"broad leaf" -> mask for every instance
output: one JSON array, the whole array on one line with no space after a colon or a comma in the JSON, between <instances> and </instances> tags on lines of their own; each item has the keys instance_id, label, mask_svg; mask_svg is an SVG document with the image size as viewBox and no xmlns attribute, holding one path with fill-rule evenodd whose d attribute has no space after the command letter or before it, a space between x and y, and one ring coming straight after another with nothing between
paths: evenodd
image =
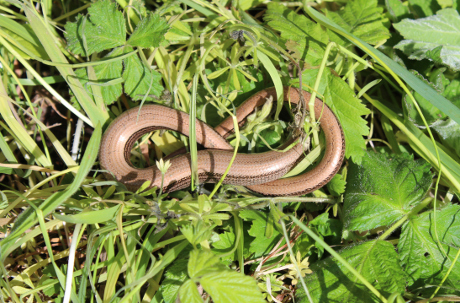
<instances>
[{"instance_id":1,"label":"broad leaf","mask_svg":"<svg viewBox=\"0 0 460 303\"><path fill-rule=\"evenodd\" d=\"M389 38L390 34L387 28L383 24L382 19L383 8L378 6L377 0L356 0L348 2L344 9L335 12L327 10L325 15L330 18L343 28L358 37L370 44L374 45L381 41Z\"/></svg>"},{"instance_id":2,"label":"broad leaf","mask_svg":"<svg viewBox=\"0 0 460 303\"><path fill-rule=\"evenodd\" d=\"M125 69L122 76L125 81L124 87L126 92L129 96L135 100L142 100L146 94L149 96L146 100L152 100L151 95L160 96L162 92L163 88L160 83L161 75L157 71L151 70L140 60L138 56L130 56L124 60L125 65ZM126 52L132 51L131 47L126 47Z\"/></svg>"},{"instance_id":3,"label":"broad leaf","mask_svg":"<svg viewBox=\"0 0 460 303\"><path fill-rule=\"evenodd\" d=\"M432 176L429 165L423 160L413 160L412 156L405 154L391 158L384 155L368 152L360 165L351 164L349 169L344 204L344 229L362 231L370 230L379 227L391 225L411 210L415 205L419 204L429 189L432 182Z\"/></svg>"},{"instance_id":4,"label":"broad leaf","mask_svg":"<svg viewBox=\"0 0 460 303\"><path fill-rule=\"evenodd\" d=\"M180 300L181 303L197 303L204 302L198 290L197 286L193 280L187 280L180 288L179 292Z\"/></svg>"},{"instance_id":5,"label":"broad leaf","mask_svg":"<svg viewBox=\"0 0 460 303\"><path fill-rule=\"evenodd\" d=\"M416 14L419 18L430 16L436 13L441 8L437 0L410 0L408 1L409 3L411 8Z\"/></svg>"},{"instance_id":6,"label":"broad leaf","mask_svg":"<svg viewBox=\"0 0 460 303\"><path fill-rule=\"evenodd\" d=\"M350 88L347 83L340 78L332 74L329 69L325 69L321 78L317 92L324 96L324 102L330 107L341 123L345 138L346 146L346 158L352 157L353 161L359 163L364 153L366 143L363 137L369 133L369 129L366 121L361 116L369 114L369 110L362 104L360 100L356 98L354 93ZM318 75L318 69L307 69L302 75L302 79L303 83L313 87ZM314 117L317 119L320 117Z\"/></svg>"},{"instance_id":7,"label":"broad leaf","mask_svg":"<svg viewBox=\"0 0 460 303\"><path fill-rule=\"evenodd\" d=\"M188 264L188 274L190 278L197 278L202 275L207 273L210 270L215 270L220 267L219 258L210 251L206 250L194 250L190 252L190 256Z\"/></svg>"},{"instance_id":8,"label":"broad leaf","mask_svg":"<svg viewBox=\"0 0 460 303\"><path fill-rule=\"evenodd\" d=\"M342 126L344 133L346 145L345 157L352 158L354 162L360 163L364 153L366 143L363 137L369 133L369 129L366 121L361 116L368 114L369 110L356 98L353 92L345 82L341 78L331 75L328 79L328 84L326 87L324 94L324 101L332 110L338 118Z\"/></svg>"},{"instance_id":9,"label":"broad leaf","mask_svg":"<svg viewBox=\"0 0 460 303\"><path fill-rule=\"evenodd\" d=\"M280 32L281 36L286 42L286 46L290 51L294 52L294 57L303 60L313 66L316 66L320 64L324 56L324 50L328 42L328 36L325 30L320 25L313 22L304 16L300 15L280 4L272 2L267 5L268 9L265 15L264 19L268 21L268 25L274 29Z\"/></svg>"},{"instance_id":10,"label":"broad leaf","mask_svg":"<svg viewBox=\"0 0 460 303\"><path fill-rule=\"evenodd\" d=\"M460 127L457 123L450 119L445 120L447 121L439 121L433 124L431 127L439 136L441 140L445 145L450 147L454 151L460 151Z\"/></svg>"},{"instance_id":11,"label":"broad leaf","mask_svg":"<svg viewBox=\"0 0 460 303\"><path fill-rule=\"evenodd\" d=\"M126 29L125 20L122 13L118 10L116 4L108 0L101 0L93 3L88 9L89 16L86 20L83 16L79 15L74 23L68 22L65 27L66 31L65 36L68 42L68 45L73 53L81 55L88 56L94 53L124 45L126 41ZM85 43L87 48L85 53Z\"/></svg>"},{"instance_id":12,"label":"broad leaf","mask_svg":"<svg viewBox=\"0 0 460 303\"><path fill-rule=\"evenodd\" d=\"M385 4L388 12L392 20L392 21L397 22L405 18L407 18L411 16L408 7L404 5L403 4L400 0L385 0Z\"/></svg>"},{"instance_id":13,"label":"broad leaf","mask_svg":"<svg viewBox=\"0 0 460 303\"><path fill-rule=\"evenodd\" d=\"M262 302L260 303L266 302L263 298L262 294L259 289L254 278L231 270L225 270L208 274L200 279L200 283L204 289L211 297L214 303L244 303L249 302L253 303Z\"/></svg>"},{"instance_id":14,"label":"broad leaf","mask_svg":"<svg viewBox=\"0 0 460 303\"><path fill-rule=\"evenodd\" d=\"M327 185L328 190L335 196L339 196L345 192L346 184L346 180L342 179L344 178L342 175L338 174L336 174Z\"/></svg>"},{"instance_id":15,"label":"broad leaf","mask_svg":"<svg viewBox=\"0 0 460 303\"><path fill-rule=\"evenodd\" d=\"M179 292L181 286L187 278L187 259L179 259L174 262L171 266L169 266L165 272L165 278L162 282L159 290L160 290L165 303L172 303L176 302Z\"/></svg>"},{"instance_id":16,"label":"broad leaf","mask_svg":"<svg viewBox=\"0 0 460 303\"><path fill-rule=\"evenodd\" d=\"M385 241L370 241L357 245L352 245L340 251L340 255L353 267L386 298L393 292L403 293L405 289L406 277L399 263L397 255L392 244ZM364 302L381 302L350 271L339 262L331 257L324 259L309 266L314 273L306 276L305 280L311 295L313 302L328 302L332 303L351 302L357 303ZM297 294L300 302L309 302L302 289L298 288Z\"/></svg>"},{"instance_id":17,"label":"broad leaf","mask_svg":"<svg viewBox=\"0 0 460 303\"><path fill-rule=\"evenodd\" d=\"M457 71L460 70L460 17L458 12L453 9L443 9L433 16L415 20L407 19L393 25L405 39L396 45L395 47L402 50L405 54L409 55L409 58L418 60L427 59L441 63Z\"/></svg>"},{"instance_id":18,"label":"broad leaf","mask_svg":"<svg viewBox=\"0 0 460 303\"><path fill-rule=\"evenodd\" d=\"M398 247L400 253L401 263L409 277L409 282L410 290L429 285L438 285L446 274L448 269L452 264L458 251L460 244L460 205L450 205L442 209L437 211L436 218L438 235L444 251L447 252L447 258L443 251L441 251L436 240L435 236L433 211L426 212L410 220L404 224ZM457 261L443 285L455 289L460 289L460 263ZM432 287L423 291L428 297L434 290ZM452 289L442 290L440 291L452 293Z\"/></svg>"},{"instance_id":19,"label":"broad leaf","mask_svg":"<svg viewBox=\"0 0 460 303\"><path fill-rule=\"evenodd\" d=\"M256 258L264 255L268 253L274 246L279 240L281 236L279 232L275 229L273 229L273 235L271 238L267 238L265 235L268 223L268 214L260 211L247 210L239 211L239 216L246 221L252 221L252 226L248 231L249 235L255 238L250 245L250 252L253 252Z\"/></svg>"},{"instance_id":20,"label":"broad leaf","mask_svg":"<svg viewBox=\"0 0 460 303\"><path fill-rule=\"evenodd\" d=\"M130 37L127 42L130 45L134 47L140 47L144 48L153 47L157 47L165 40L164 36L169 28L168 23L157 14L149 13L138 25L133 33Z\"/></svg>"},{"instance_id":21,"label":"broad leaf","mask_svg":"<svg viewBox=\"0 0 460 303\"><path fill-rule=\"evenodd\" d=\"M97 78L97 80L92 79L90 84L86 85L86 89L92 93L91 85L99 85L103 100L104 100L105 104L112 104L122 93L122 86L121 82L114 83L110 83L110 81L117 80L121 80L122 70L123 69L122 60L116 61L104 64L100 64L93 67ZM80 81L85 84L89 81L86 68L82 68L75 71L75 72ZM105 57L103 58L108 58L115 57L122 54L123 48L116 49Z\"/></svg>"}]
</instances>

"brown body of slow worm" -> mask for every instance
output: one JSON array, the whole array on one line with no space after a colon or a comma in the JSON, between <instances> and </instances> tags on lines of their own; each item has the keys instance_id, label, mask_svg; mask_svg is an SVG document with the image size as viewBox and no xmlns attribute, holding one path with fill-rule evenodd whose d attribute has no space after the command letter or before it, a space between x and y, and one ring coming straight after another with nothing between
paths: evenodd
<instances>
[{"instance_id":1,"label":"brown body of slow worm","mask_svg":"<svg viewBox=\"0 0 460 303\"><path fill-rule=\"evenodd\" d=\"M253 191L269 196L289 196L309 193L325 185L340 169L344 157L345 143L342 129L336 117L329 108L318 99L315 99L315 116L319 121L325 135L326 147L324 157L316 167L301 175L289 178L279 179L299 162L303 155L303 146L299 143L285 153L274 151L255 154L238 154L223 183L246 186ZM140 111L136 108L128 110L115 119L105 132L102 140L99 156L101 166L112 173L117 180L123 183L131 190L136 190L146 181L151 181L151 186L161 187L161 172L155 167L140 169L132 166L130 160L130 152L135 142L143 135L153 130L166 129L177 131L185 135L189 135L189 115L183 112L158 105L144 105ZM196 141L207 149L198 151L198 170L200 182L217 182L225 171L233 155L233 148L225 139L233 130L233 120L229 117L214 129L200 120L196 120ZM171 159L171 165L164 177L164 191L173 191L188 187L191 181L190 156L186 154ZM236 111L238 122L242 121L257 107L263 105L270 96L277 100L275 88L268 88L257 93L245 101ZM300 102L299 90L285 87L284 92L284 100L296 104ZM304 98L308 101L311 96L308 92L303 91Z\"/></svg>"}]
</instances>

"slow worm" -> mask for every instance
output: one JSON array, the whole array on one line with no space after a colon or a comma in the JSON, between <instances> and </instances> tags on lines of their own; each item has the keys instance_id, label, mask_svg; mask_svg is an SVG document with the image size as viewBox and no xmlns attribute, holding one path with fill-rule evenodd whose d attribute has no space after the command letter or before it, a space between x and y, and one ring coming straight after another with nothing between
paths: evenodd
<instances>
[{"instance_id":1,"label":"slow worm","mask_svg":"<svg viewBox=\"0 0 460 303\"><path fill-rule=\"evenodd\" d=\"M319 121L325 135L326 147L324 156L318 165L308 172L294 177L279 179L299 162L303 157L303 145L299 143L285 153L272 151L256 154L238 154L223 183L229 184L242 185L257 193L270 196L289 196L309 193L325 185L335 175L342 165L345 148L345 141L341 126L333 112L321 100L315 99L315 116ZM133 108L123 113L113 121L104 134L100 149L99 156L101 167L112 173L115 179L123 183L131 190L136 190L147 180L151 181L151 186L161 187L161 172L154 166L142 169L133 167L130 161L130 152L135 142L143 135L154 130L164 129L176 131L188 136L189 132L189 115L183 112L159 105L144 105L138 116L138 108ZM233 130L233 122L230 116L214 129L198 119L196 121L196 141L207 149L198 151L198 170L200 182L215 183L220 179L233 155L233 148L225 139ZM164 191L173 191L188 187L191 181L190 154L184 154L171 159L171 166L164 176ZM274 88L268 88L257 93L244 102L235 113L240 124L255 108L264 104L271 95L276 101L277 97ZM300 102L299 89L284 87L284 100L296 104ZM303 91L304 98L308 101L311 96L308 92Z\"/></svg>"}]
</instances>

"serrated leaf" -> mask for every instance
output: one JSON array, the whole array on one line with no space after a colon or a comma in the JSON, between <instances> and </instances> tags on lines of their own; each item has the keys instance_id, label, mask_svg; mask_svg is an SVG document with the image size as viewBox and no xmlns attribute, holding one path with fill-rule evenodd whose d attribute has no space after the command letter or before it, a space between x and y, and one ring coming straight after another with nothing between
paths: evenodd
<instances>
[{"instance_id":1,"label":"serrated leaf","mask_svg":"<svg viewBox=\"0 0 460 303\"><path fill-rule=\"evenodd\" d=\"M448 269L452 264L460 246L460 205L450 205L442 209L437 211L436 218L438 235L445 252L448 254L447 258L440 249L434 235L434 222L433 211L426 212L410 220L403 225L402 232L398 246L398 250L400 254L401 263L409 277L409 281L408 286L412 289L429 285L438 285L442 279L446 274ZM444 283L444 286L460 289L460 263L456 262L453 269ZM429 288L422 292L428 297L435 289ZM441 288L441 293L448 291L453 291L448 289L443 291Z\"/></svg>"},{"instance_id":2,"label":"serrated leaf","mask_svg":"<svg viewBox=\"0 0 460 303\"><path fill-rule=\"evenodd\" d=\"M193 279L198 277L206 273L210 270L214 270L215 271L219 264L219 258L210 251L206 250L194 250L190 252L190 256L188 264L188 271L189 277Z\"/></svg>"},{"instance_id":3,"label":"serrated leaf","mask_svg":"<svg viewBox=\"0 0 460 303\"><path fill-rule=\"evenodd\" d=\"M204 302L198 290L197 286L193 280L187 280L180 288L179 292L180 300L181 303L199 303Z\"/></svg>"},{"instance_id":4,"label":"serrated leaf","mask_svg":"<svg viewBox=\"0 0 460 303\"><path fill-rule=\"evenodd\" d=\"M408 7L404 5L403 4L400 0L385 0L385 2L386 8L393 22L397 22L405 18L407 18L411 16Z\"/></svg>"},{"instance_id":5,"label":"serrated leaf","mask_svg":"<svg viewBox=\"0 0 460 303\"><path fill-rule=\"evenodd\" d=\"M408 0L409 3L412 10L416 13L419 18L433 15L437 11L441 9L441 6L439 5L437 0Z\"/></svg>"},{"instance_id":6,"label":"serrated leaf","mask_svg":"<svg viewBox=\"0 0 460 303\"><path fill-rule=\"evenodd\" d=\"M174 262L171 266L169 266L165 272L165 278L162 282L159 290L160 290L165 303L175 303L181 286L187 278L187 259L179 259Z\"/></svg>"},{"instance_id":7,"label":"serrated leaf","mask_svg":"<svg viewBox=\"0 0 460 303\"><path fill-rule=\"evenodd\" d=\"M416 60L427 59L434 61L440 60L442 64L447 66L457 71L460 70L460 17L458 12L453 9L444 9L439 11L436 15L416 20L406 19L398 23L393 25L406 40L401 41L394 47L401 50L411 58Z\"/></svg>"},{"instance_id":8,"label":"serrated leaf","mask_svg":"<svg viewBox=\"0 0 460 303\"><path fill-rule=\"evenodd\" d=\"M368 114L369 110L362 104L360 100L355 97L353 92L347 84L340 78L333 75L331 75L327 78L328 84L325 89L324 96L324 101L332 110L338 118L342 126L345 138L346 146L345 156L352 159L355 163L360 163L362 156L363 158L366 143L363 137L369 133L369 129L366 122L361 116Z\"/></svg>"},{"instance_id":9,"label":"serrated leaf","mask_svg":"<svg viewBox=\"0 0 460 303\"><path fill-rule=\"evenodd\" d=\"M460 126L454 121L449 118L445 121L439 121L433 124L431 127L442 139L443 144L449 147L454 151L460 151Z\"/></svg>"},{"instance_id":10,"label":"serrated leaf","mask_svg":"<svg viewBox=\"0 0 460 303\"><path fill-rule=\"evenodd\" d=\"M243 219L247 221L252 221L252 226L248 231L249 235L255 238L250 245L250 252L254 252L254 257L258 257L262 256L270 251L279 240L281 236L279 232L275 228L273 231L273 235L270 239L265 236L268 223L268 214L260 211L247 210L239 211L239 216Z\"/></svg>"},{"instance_id":11,"label":"serrated leaf","mask_svg":"<svg viewBox=\"0 0 460 303\"><path fill-rule=\"evenodd\" d=\"M109 105L116 101L118 97L122 94L122 83L117 83L106 85L110 81L121 78L123 66L122 64L122 60L119 60L104 64L100 64L93 67L97 78L97 80L91 80L92 84L85 86L87 90L92 91L91 89L92 85L100 85L100 91L105 104ZM88 81L89 82L86 68L81 68L74 71L84 86ZM124 48L118 48L103 58L109 58L118 56L122 54Z\"/></svg>"},{"instance_id":12,"label":"serrated leaf","mask_svg":"<svg viewBox=\"0 0 460 303\"><path fill-rule=\"evenodd\" d=\"M408 213L414 206L418 205L429 189L432 182L432 177L429 164L422 160L414 161L412 156L404 154L390 158L384 155L368 151L363 158L361 165L351 164L348 172L347 185L344 202L344 229L349 230L365 231L384 226L389 226Z\"/></svg>"},{"instance_id":13,"label":"serrated leaf","mask_svg":"<svg viewBox=\"0 0 460 303\"><path fill-rule=\"evenodd\" d=\"M143 47L141 48L157 47L164 41L166 32L168 31L169 27L168 23L157 14L149 13L146 18L142 19L126 43L134 47Z\"/></svg>"},{"instance_id":14,"label":"serrated leaf","mask_svg":"<svg viewBox=\"0 0 460 303\"><path fill-rule=\"evenodd\" d=\"M125 20L122 13L117 9L117 5L109 0L101 0L93 3L88 9L89 16L84 23L85 18L79 14L75 23L68 22L65 27L66 30L65 35L69 47L73 53L81 55L88 56L94 53L124 45L126 41L126 29ZM85 52L84 39L86 40L87 52Z\"/></svg>"},{"instance_id":15,"label":"serrated leaf","mask_svg":"<svg viewBox=\"0 0 460 303\"><path fill-rule=\"evenodd\" d=\"M336 219L329 217L329 212L325 212L309 222L310 226L315 228L319 235L323 237L329 237L327 236L333 237L334 240L333 243L340 243L340 239L341 235L342 225L340 221Z\"/></svg>"},{"instance_id":16,"label":"serrated leaf","mask_svg":"<svg viewBox=\"0 0 460 303\"><path fill-rule=\"evenodd\" d=\"M122 76L125 81L125 86L124 84L125 91L129 96L135 100L139 100L143 99L145 94L151 95L160 96L164 88L160 85L161 76L158 72L151 70L146 66L142 63L138 56L130 56L124 60L125 68ZM131 47L126 47L126 52L132 51ZM148 97L147 100L153 99L152 97Z\"/></svg>"},{"instance_id":17,"label":"serrated leaf","mask_svg":"<svg viewBox=\"0 0 460 303\"><path fill-rule=\"evenodd\" d=\"M244 303L249 302L253 303L262 302L260 303L266 302L263 298L262 294L255 281L252 277L244 275L244 274L229 270L225 270L209 274L200 279L200 282L204 289L212 298L214 303Z\"/></svg>"},{"instance_id":18,"label":"serrated leaf","mask_svg":"<svg viewBox=\"0 0 460 303\"><path fill-rule=\"evenodd\" d=\"M345 192L346 181L344 180L342 175L338 174L336 174L327 185L329 191L335 196L339 196Z\"/></svg>"},{"instance_id":19,"label":"serrated leaf","mask_svg":"<svg viewBox=\"0 0 460 303\"><path fill-rule=\"evenodd\" d=\"M395 251L393 245L385 241L370 241L357 245L347 247L339 252L342 257L353 267L385 297L388 297L392 292L403 293L405 288L406 278L404 273L398 261L398 256ZM310 265L313 274L306 276L306 283L314 302L352 302L356 303L365 302L381 302L350 271L339 262L331 257L329 257L324 260ZM302 288L298 288L297 294L300 302L309 302Z\"/></svg>"},{"instance_id":20,"label":"serrated leaf","mask_svg":"<svg viewBox=\"0 0 460 303\"><path fill-rule=\"evenodd\" d=\"M323 58L325 48L328 42L328 36L325 30L320 25L313 22L304 16L300 15L284 6L275 2L271 2L267 5L268 9L264 17L270 27L280 32L282 38L286 40L286 46L290 51L294 52L293 57L306 61L312 66L316 66L320 64Z\"/></svg>"},{"instance_id":21,"label":"serrated leaf","mask_svg":"<svg viewBox=\"0 0 460 303\"><path fill-rule=\"evenodd\" d=\"M390 36L389 30L383 25L382 16L383 8L378 7L378 0L355 0L347 3L344 9L335 12L327 10L325 15L330 18L343 28L358 37L370 44L374 45L381 41L389 38Z\"/></svg>"},{"instance_id":22,"label":"serrated leaf","mask_svg":"<svg viewBox=\"0 0 460 303\"><path fill-rule=\"evenodd\" d=\"M359 163L364 153L366 143L363 137L369 133L369 129L366 121L360 116L369 114L369 110L362 104L360 100L355 97L354 93L342 79L333 75L329 69L325 69L321 77L317 92L324 96L323 100L331 109L338 118L342 126L345 138L346 146L345 156L348 158L352 157L354 162ZM318 76L318 69L307 69L302 75L302 82L308 86L313 87ZM319 117L314 118L319 119Z\"/></svg>"}]
</instances>

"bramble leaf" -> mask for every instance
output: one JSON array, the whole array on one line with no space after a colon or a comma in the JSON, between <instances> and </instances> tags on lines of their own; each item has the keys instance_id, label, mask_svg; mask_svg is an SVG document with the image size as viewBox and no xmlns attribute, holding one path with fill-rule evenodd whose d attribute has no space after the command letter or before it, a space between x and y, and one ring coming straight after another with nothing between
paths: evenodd
<instances>
[{"instance_id":1,"label":"bramble leaf","mask_svg":"<svg viewBox=\"0 0 460 303\"><path fill-rule=\"evenodd\" d=\"M86 20L82 15L78 15L76 22L68 22L65 27L66 30L65 35L68 45L73 53L80 55L88 56L94 53L124 45L126 40L126 29L125 20L122 13L118 10L116 4L108 0L101 0L93 3L88 9L89 16ZM85 44L87 48L85 52Z\"/></svg>"},{"instance_id":2,"label":"bramble leaf","mask_svg":"<svg viewBox=\"0 0 460 303\"><path fill-rule=\"evenodd\" d=\"M167 271L165 271L165 278L161 284L160 289L163 298L166 303L175 303L181 286L187 278L187 259L179 259L174 262L171 266L169 266Z\"/></svg>"},{"instance_id":3,"label":"bramble leaf","mask_svg":"<svg viewBox=\"0 0 460 303\"><path fill-rule=\"evenodd\" d=\"M254 252L254 257L259 257L269 252L279 240L281 236L279 232L275 229L273 229L273 236L270 238L266 238L265 233L268 222L268 214L263 212L250 210L244 210L239 212L239 216L243 219L247 221L252 221L252 226L248 231L249 235L255 238L250 245L250 252Z\"/></svg>"},{"instance_id":4,"label":"bramble leaf","mask_svg":"<svg viewBox=\"0 0 460 303\"><path fill-rule=\"evenodd\" d=\"M225 270L207 274L201 278L200 282L206 292L212 297L213 301L217 303L256 302L266 302L263 298L262 294L256 283L254 278L232 270Z\"/></svg>"},{"instance_id":5,"label":"bramble leaf","mask_svg":"<svg viewBox=\"0 0 460 303\"><path fill-rule=\"evenodd\" d=\"M344 180L342 175L338 174L336 174L327 185L328 190L335 196L339 196L345 192L346 182L346 180Z\"/></svg>"},{"instance_id":6,"label":"bramble leaf","mask_svg":"<svg viewBox=\"0 0 460 303\"><path fill-rule=\"evenodd\" d=\"M330 74L327 80L328 85L326 86L324 94L324 101L332 110L338 118L342 126L344 133L346 145L346 149L345 156L352 159L355 163L360 163L364 154L366 143L363 137L369 133L369 129L366 121L361 116L368 114L369 110L362 104L360 100L356 98L353 92L345 82L340 78Z\"/></svg>"},{"instance_id":7,"label":"bramble leaf","mask_svg":"<svg viewBox=\"0 0 460 303\"><path fill-rule=\"evenodd\" d=\"M362 104L360 100L356 98L354 93L346 83L340 78L332 74L329 69L324 69L317 92L324 96L323 100L331 109L335 114L341 123L345 138L346 146L345 156L348 158L352 157L354 162L359 163L364 154L366 143L363 137L369 133L369 129L366 121L360 116L369 114L369 110ZM303 83L313 87L318 75L318 69L307 69L302 75L302 79ZM319 119L319 117L314 118Z\"/></svg>"},{"instance_id":8,"label":"bramble leaf","mask_svg":"<svg viewBox=\"0 0 460 303\"><path fill-rule=\"evenodd\" d=\"M141 48L157 47L163 42L165 38L164 36L169 28L168 23L157 14L149 13L137 26L127 42L130 45L134 47L143 47Z\"/></svg>"},{"instance_id":9,"label":"bramble leaf","mask_svg":"<svg viewBox=\"0 0 460 303\"><path fill-rule=\"evenodd\" d=\"M432 175L430 171L430 165L423 160L413 160L413 157L407 154L403 154L391 158L384 155L368 151L363 158L361 165L351 164L349 168L344 204L344 230L365 231L384 226L389 226L408 213L414 206L418 205L429 189L432 182Z\"/></svg>"},{"instance_id":10,"label":"bramble leaf","mask_svg":"<svg viewBox=\"0 0 460 303\"><path fill-rule=\"evenodd\" d=\"M460 70L460 17L458 12L453 9L444 9L439 11L436 15L416 20L406 19L398 23L393 25L405 39L397 44L395 48L402 50L405 54L409 55L409 58L418 60L427 59L437 62L438 61L456 71Z\"/></svg>"},{"instance_id":11,"label":"bramble leaf","mask_svg":"<svg viewBox=\"0 0 460 303\"><path fill-rule=\"evenodd\" d=\"M390 36L389 30L382 24L383 8L378 6L377 0L356 0L348 2L344 9L336 11L337 12L327 10L326 16L331 19L343 28L368 43L374 45L381 41L389 38ZM349 41L348 44L352 45Z\"/></svg>"},{"instance_id":12,"label":"bramble leaf","mask_svg":"<svg viewBox=\"0 0 460 303\"><path fill-rule=\"evenodd\" d=\"M298 59L304 60L312 66L316 66L320 64L324 56L324 50L328 42L328 36L325 30L319 24L315 23L306 17L298 14L282 5L274 2L272 2L267 5L268 9L264 18L272 28L280 32L281 36L286 42L286 46L290 51L294 52L293 56Z\"/></svg>"},{"instance_id":13,"label":"bramble leaf","mask_svg":"<svg viewBox=\"0 0 460 303\"><path fill-rule=\"evenodd\" d=\"M385 241L376 240L350 246L340 251L340 255L384 296L387 297L394 292L403 293L405 288L406 277L399 263L397 254L392 244ZM313 302L381 302L358 279L355 275L334 258L328 256L328 258L310 265L313 274L305 276L305 280L313 300ZM297 294L300 302L309 302L302 288L298 288Z\"/></svg>"},{"instance_id":14,"label":"bramble leaf","mask_svg":"<svg viewBox=\"0 0 460 303\"><path fill-rule=\"evenodd\" d=\"M163 88L160 83L161 75L157 71L151 70L146 66L141 61L138 56L131 56L123 60L125 64L125 69L122 76L125 81L125 86L124 84L125 92L134 100L140 100L144 98L144 95L151 95L160 96L162 92ZM131 47L126 47L126 52L132 51ZM153 98L149 96L146 100L152 100Z\"/></svg>"},{"instance_id":15,"label":"bramble leaf","mask_svg":"<svg viewBox=\"0 0 460 303\"><path fill-rule=\"evenodd\" d=\"M180 288L179 292L180 300L181 303L197 303L204 302L202 298L194 281L190 279L185 282Z\"/></svg>"},{"instance_id":16,"label":"bramble leaf","mask_svg":"<svg viewBox=\"0 0 460 303\"><path fill-rule=\"evenodd\" d=\"M407 18L411 16L408 7L404 5L403 4L400 0L386 0L385 3L388 12L392 20L392 21L397 22L405 18Z\"/></svg>"},{"instance_id":17,"label":"bramble leaf","mask_svg":"<svg viewBox=\"0 0 460 303\"><path fill-rule=\"evenodd\" d=\"M441 251L435 237L433 210L425 213L411 219L403 225L402 232L398 245L398 250L400 254L401 263L409 277L408 286L412 289L429 285L438 285L446 274L448 269L452 264L458 251L460 244L460 205L450 205L441 210L438 210L436 215L437 231L441 244L448 255L447 258L442 250ZM443 285L451 289L441 290L441 294L447 292L452 293L452 289L456 289L460 289L460 263L456 262L452 270ZM435 290L432 288L428 288L422 292L428 296Z\"/></svg>"},{"instance_id":18,"label":"bramble leaf","mask_svg":"<svg viewBox=\"0 0 460 303\"><path fill-rule=\"evenodd\" d=\"M214 271L219 268L223 268L222 267L219 262L219 257L218 257L210 251L206 250L192 250L190 253L190 257L188 263L188 273L191 279L196 278L203 275L207 273L210 269Z\"/></svg>"},{"instance_id":19,"label":"bramble leaf","mask_svg":"<svg viewBox=\"0 0 460 303\"><path fill-rule=\"evenodd\" d=\"M94 66L94 70L97 78L97 80L91 80L92 84L84 86L92 93L91 89L92 85L100 85L100 90L105 104L109 105L113 103L121 95L122 91L122 83L117 83L106 85L109 81L121 78L122 70L122 60L118 60L105 64L101 64ZM88 77L86 68L79 68L75 72L80 81L84 84L88 82ZM103 58L109 58L118 56L122 54L122 48L116 49L105 57Z\"/></svg>"},{"instance_id":20,"label":"bramble leaf","mask_svg":"<svg viewBox=\"0 0 460 303\"><path fill-rule=\"evenodd\" d=\"M409 2L411 9L415 11L415 12L419 18L433 15L437 11L441 9L441 7L438 2L439 1L433 0L410 0L407 2Z\"/></svg>"}]
</instances>

